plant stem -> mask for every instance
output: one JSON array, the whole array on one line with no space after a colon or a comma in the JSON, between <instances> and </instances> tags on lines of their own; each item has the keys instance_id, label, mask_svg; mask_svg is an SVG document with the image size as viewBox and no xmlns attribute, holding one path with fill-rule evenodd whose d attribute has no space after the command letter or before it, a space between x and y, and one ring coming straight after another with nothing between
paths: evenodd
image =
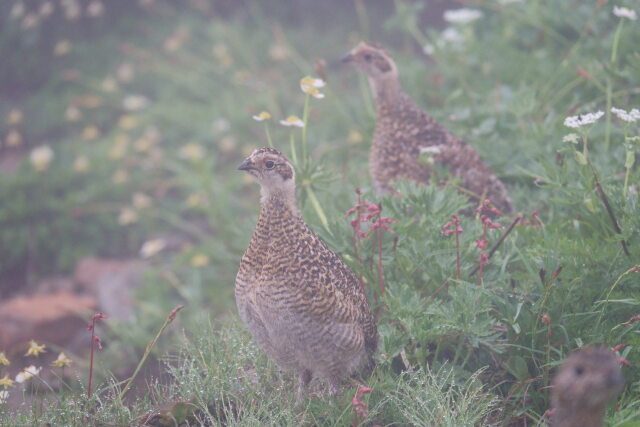
<instances>
[{"instance_id":1,"label":"plant stem","mask_svg":"<svg viewBox=\"0 0 640 427\"><path fill-rule=\"evenodd\" d=\"M611 117L612 100L613 84L611 74L615 72L616 66L617 54L620 37L622 29L624 23L624 19L620 19L619 23L616 29L614 36L610 61L610 72L607 76L606 96L605 137L605 150L608 152L610 145Z\"/></svg>"},{"instance_id":2,"label":"plant stem","mask_svg":"<svg viewBox=\"0 0 640 427\"><path fill-rule=\"evenodd\" d=\"M602 187L593 170L596 181L595 183L597 192L604 204L610 219L614 227L615 232L620 235L622 234L622 230L620 228L618 223L614 212ZM629 257L631 256L629 252L628 247L626 242L623 238L619 241L622 247L625 254Z\"/></svg>"},{"instance_id":3,"label":"plant stem","mask_svg":"<svg viewBox=\"0 0 640 427\"><path fill-rule=\"evenodd\" d=\"M488 256L489 260L491 257L495 253L502 243L506 238L512 231L519 221L523 218L523 214L518 214L514 220L507 229L500 237L498 240L490 250ZM470 277L474 275L479 269L479 266L476 266L469 274Z\"/></svg>"},{"instance_id":4,"label":"plant stem","mask_svg":"<svg viewBox=\"0 0 640 427\"><path fill-rule=\"evenodd\" d=\"M306 134L307 136L307 130L309 110L309 101L310 95L306 93L303 112L303 118L304 126L302 129L302 159L305 170L308 165L309 161L308 154L308 148Z\"/></svg>"},{"instance_id":5,"label":"plant stem","mask_svg":"<svg viewBox=\"0 0 640 427\"><path fill-rule=\"evenodd\" d=\"M292 159L292 161L295 167L299 166L298 165L296 152L295 147L295 141L293 131L291 131L290 134L290 147Z\"/></svg>"},{"instance_id":6,"label":"plant stem","mask_svg":"<svg viewBox=\"0 0 640 427\"><path fill-rule=\"evenodd\" d=\"M382 257L382 229L378 228L376 231L378 244L378 268L379 284L381 295L382 297L385 292L385 288L383 272Z\"/></svg>"},{"instance_id":7,"label":"plant stem","mask_svg":"<svg viewBox=\"0 0 640 427\"><path fill-rule=\"evenodd\" d=\"M145 351L133 374L127 381L124 387L118 396L118 400L122 401L124 396L131 386L132 383L141 369L152 350L158 340L160 336L170 323L174 320L176 315L180 310L184 308L184 305L179 305L170 312L170 313L152 341L146 346Z\"/></svg>"},{"instance_id":8,"label":"plant stem","mask_svg":"<svg viewBox=\"0 0 640 427\"><path fill-rule=\"evenodd\" d=\"M311 201L312 205L322 224L326 231L330 234L332 234L328 224L327 218L310 184L306 184L305 188L310 201Z\"/></svg>"},{"instance_id":9,"label":"plant stem","mask_svg":"<svg viewBox=\"0 0 640 427\"><path fill-rule=\"evenodd\" d=\"M264 125L264 127L268 142L268 144L270 148L274 148L274 147L270 134L269 130L268 125L265 120Z\"/></svg>"}]
</instances>

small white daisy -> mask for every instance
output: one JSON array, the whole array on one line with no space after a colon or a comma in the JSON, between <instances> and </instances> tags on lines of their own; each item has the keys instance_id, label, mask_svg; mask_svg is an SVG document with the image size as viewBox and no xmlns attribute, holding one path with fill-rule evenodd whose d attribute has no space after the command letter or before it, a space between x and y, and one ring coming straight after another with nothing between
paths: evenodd
<instances>
[{"instance_id":1,"label":"small white daisy","mask_svg":"<svg viewBox=\"0 0 640 427\"><path fill-rule=\"evenodd\" d=\"M448 10L444 12L443 16L445 21L454 24L466 24L474 21L482 17L483 15L482 11L475 9L463 8L459 8L461 9Z\"/></svg>"},{"instance_id":2,"label":"small white daisy","mask_svg":"<svg viewBox=\"0 0 640 427\"><path fill-rule=\"evenodd\" d=\"M304 127L304 123L299 117L295 116L290 116L283 120L280 120L280 124L287 127L291 127L291 126L303 128Z\"/></svg>"},{"instance_id":3,"label":"small white daisy","mask_svg":"<svg viewBox=\"0 0 640 427\"><path fill-rule=\"evenodd\" d=\"M633 21L637 20L637 15L636 11L625 7L614 6L613 10L613 14L621 18L627 18Z\"/></svg>"}]
</instances>

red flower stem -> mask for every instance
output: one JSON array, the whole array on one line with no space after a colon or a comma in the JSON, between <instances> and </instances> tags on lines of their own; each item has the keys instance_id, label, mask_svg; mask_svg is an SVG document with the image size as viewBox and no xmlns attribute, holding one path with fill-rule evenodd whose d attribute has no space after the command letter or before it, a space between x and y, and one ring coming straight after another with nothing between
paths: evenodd
<instances>
[{"instance_id":1,"label":"red flower stem","mask_svg":"<svg viewBox=\"0 0 640 427\"><path fill-rule=\"evenodd\" d=\"M87 398L91 398L92 379L93 369L94 353L95 331L95 320L96 322L95 315L92 321L91 333L90 354L90 365L89 378L88 383Z\"/></svg>"},{"instance_id":2,"label":"red flower stem","mask_svg":"<svg viewBox=\"0 0 640 427\"><path fill-rule=\"evenodd\" d=\"M501 245L506 238L512 231L520 220L523 218L523 214L518 214L514 220L507 229L500 237L498 240L490 250L488 254L488 258L489 260ZM479 271L479 266L477 266L469 273L469 277L472 277L475 273Z\"/></svg>"}]
</instances>

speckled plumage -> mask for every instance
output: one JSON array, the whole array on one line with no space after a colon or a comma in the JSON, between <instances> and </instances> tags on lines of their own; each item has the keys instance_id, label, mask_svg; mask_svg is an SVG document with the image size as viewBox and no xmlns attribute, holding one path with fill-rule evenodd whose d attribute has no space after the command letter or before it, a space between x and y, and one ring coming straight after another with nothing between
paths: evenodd
<instances>
[{"instance_id":1,"label":"speckled plumage","mask_svg":"<svg viewBox=\"0 0 640 427\"><path fill-rule=\"evenodd\" d=\"M615 355L610 349L602 348L585 348L574 353L565 360L558 370L554 378L552 386L552 404L555 410L551 418L551 426L556 427L602 427L606 407L611 400L618 395L622 388L624 382L619 363Z\"/></svg>"},{"instance_id":2,"label":"speckled plumage","mask_svg":"<svg viewBox=\"0 0 640 427\"><path fill-rule=\"evenodd\" d=\"M397 180L410 180L427 184L432 174L432 166L419 161L421 152L426 150L436 163L447 167L451 175L460 179L460 186L478 197L469 196L474 203L478 203L480 197L489 198L497 207L506 212L511 212L513 208L505 186L495 175L475 150L461 139L452 134L428 114L421 110L410 97L401 90L396 64L390 56L377 44L360 43L342 61L350 63L367 75L376 101L377 118L369 162L370 172L375 189L380 193L389 193L393 191L391 183Z\"/></svg>"},{"instance_id":3,"label":"speckled plumage","mask_svg":"<svg viewBox=\"0 0 640 427\"><path fill-rule=\"evenodd\" d=\"M281 369L294 371L298 376L300 385L298 397L303 395L312 377L320 377L328 380L330 393L335 393L339 380L362 366L371 363L377 344L377 329L362 284L346 264L305 224L296 206L295 193L295 179L293 168L285 156L273 149L263 148L254 151L239 168L252 174L261 185L261 209L255 232L241 261L235 284L235 295L239 313L258 344Z\"/></svg>"}]
</instances>

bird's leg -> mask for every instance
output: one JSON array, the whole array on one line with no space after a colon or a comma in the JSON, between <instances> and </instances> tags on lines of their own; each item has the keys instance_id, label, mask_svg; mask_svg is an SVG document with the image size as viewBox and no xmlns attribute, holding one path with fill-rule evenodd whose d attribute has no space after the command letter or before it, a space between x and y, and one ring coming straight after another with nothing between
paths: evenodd
<instances>
[{"instance_id":1,"label":"bird's leg","mask_svg":"<svg viewBox=\"0 0 640 427\"><path fill-rule=\"evenodd\" d=\"M335 396L339 394L339 390L340 380L339 378L329 378L328 381L328 394L331 396Z\"/></svg>"},{"instance_id":2,"label":"bird's leg","mask_svg":"<svg viewBox=\"0 0 640 427\"><path fill-rule=\"evenodd\" d=\"M300 405L303 401L307 393L307 389L310 382L312 378L312 374L310 370L302 370L298 375L299 384L297 393L296 398L296 404Z\"/></svg>"}]
</instances>

